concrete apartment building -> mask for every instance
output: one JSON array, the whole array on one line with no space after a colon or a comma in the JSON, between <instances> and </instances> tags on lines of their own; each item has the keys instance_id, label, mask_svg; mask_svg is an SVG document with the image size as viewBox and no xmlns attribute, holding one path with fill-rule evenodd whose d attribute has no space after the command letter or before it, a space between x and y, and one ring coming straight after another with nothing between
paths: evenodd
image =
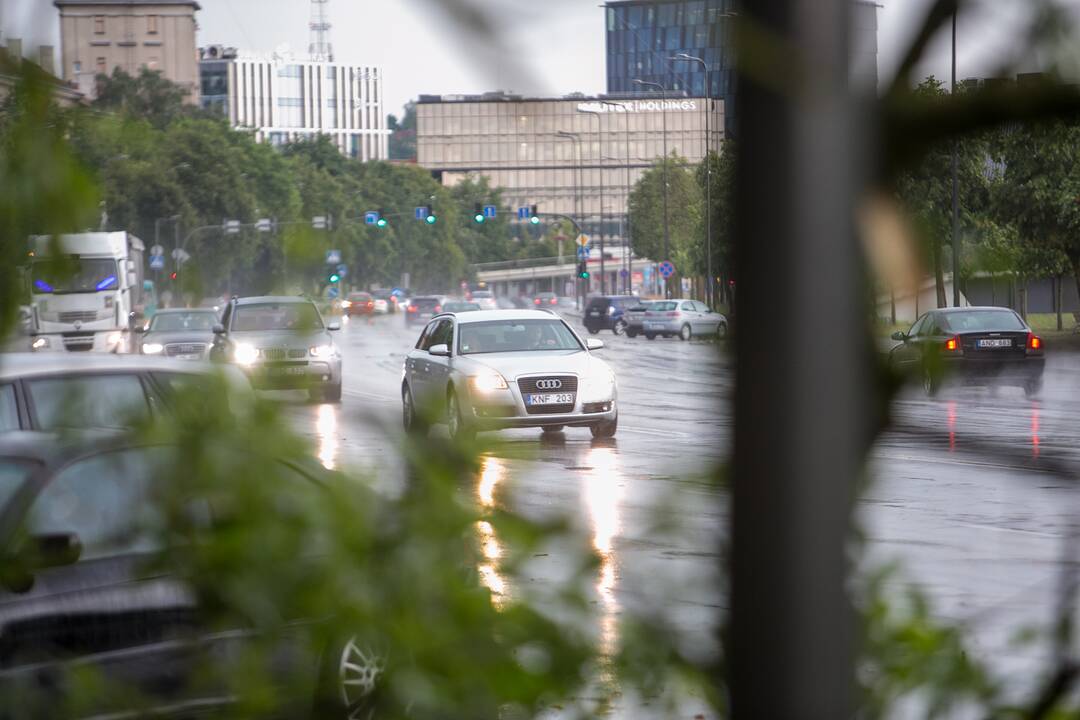
<instances>
[{"instance_id":1,"label":"concrete apartment building","mask_svg":"<svg viewBox=\"0 0 1080 720\"><path fill-rule=\"evenodd\" d=\"M163 76L188 90L188 103L198 104L200 92L195 13L202 8L193 0L53 0L60 13L61 61L60 76L89 97L94 97L96 75L111 74L117 67L135 76L144 68L161 71Z\"/></svg>"}]
</instances>

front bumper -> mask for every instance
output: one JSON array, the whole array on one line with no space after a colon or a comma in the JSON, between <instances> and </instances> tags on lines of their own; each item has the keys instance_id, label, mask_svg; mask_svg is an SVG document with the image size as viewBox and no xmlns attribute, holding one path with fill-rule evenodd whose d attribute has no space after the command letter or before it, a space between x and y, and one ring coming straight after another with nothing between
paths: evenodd
<instances>
[{"instance_id":1,"label":"front bumper","mask_svg":"<svg viewBox=\"0 0 1080 720\"><path fill-rule=\"evenodd\" d=\"M305 389L337 385L341 383L341 362L339 358L325 361L259 362L247 366L237 365L248 377L253 387L257 389Z\"/></svg>"},{"instance_id":2,"label":"front bumper","mask_svg":"<svg viewBox=\"0 0 1080 720\"><path fill-rule=\"evenodd\" d=\"M513 381L508 389L484 395L469 392L468 423L479 430L491 430L553 426L568 426L573 427L590 426L600 422L613 421L617 415L617 392L613 388L611 394L586 394L576 391L574 406L570 412L528 414L520 389Z\"/></svg>"}]
</instances>

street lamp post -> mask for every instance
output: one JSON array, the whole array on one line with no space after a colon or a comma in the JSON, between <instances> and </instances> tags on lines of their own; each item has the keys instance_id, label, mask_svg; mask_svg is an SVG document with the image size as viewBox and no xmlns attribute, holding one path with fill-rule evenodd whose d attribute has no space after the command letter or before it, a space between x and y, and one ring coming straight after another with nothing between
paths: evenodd
<instances>
[{"instance_id":1,"label":"street lamp post","mask_svg":"<svg viewBox=\"0 0 1080 720\"><path fill-rule=\"evenodd\" d=\"M951 172L952 176L952 237L953 307L960 307L960 292L959 285L960 263L959 214L958 191L958 162L957 141L954 137L952 144ZM957 65L956 49L957 29L957 14L954 8L952 21L951 76L951 92L955 101Z\"/></svg>"},{"instance_id":2,"label":"street lamp post","mask_svg":"<svg viewBox=\"0 0 1080 720\"><path fill-rule=\"evenodd\" d=\"M713 286L714 278L712 263L712 219L713 211L711 199L711 191L712 187L711 174L712 165L710 155L711 136L710 131L710 117L712 113L710 73L708 64L701 58L692 56L686 53L680 53L668 59L699 63L704 71L706 108L705 117L705 154L706 176L706 294L710 307L715 303L715 295Z\"/></svg>"},{"instance_id":3,"label":"street lamp post","mask_svg":"<svg viewBox=\"0 0 1080 720\"><path fill-rule=\"evenodd\" d=\"M624 240L624 263L626 274L624 285L625 294L629 295L632 269L630 240L631 234L631 224L629 204L631 189L630 144L630 119L624 105L607 101L601 101L602 105L614 108L619 108L623 113L625 117L624 127L625 139L626 171L626 220Z\"/></svg>"},{"instance_id":4,"label":"street lamp post","mask_svg":"<svg viewBox=\"0 0 1080 720\"><path fill-rule=\"evenodd\" d=\"M655 87L661 92L662 102L662 136L664 157L663 162L663 219L664 241L664 261L670 261L670 238L668 212L668 163L666 110L667 106L666 99L666 89L662 84L635 78L632 83L643 86ZM671 298L670 289L665 279L664 284L665 298Z\"/></svg>"},{"instance_id":5,"label":"street lamp post","mask_svg":"<svg viewBox=\"0 0 1080 720\"><path fill-rule=\"evenodd\" d=\"M574 174L575 193L574 202L574 213L580 220L581 216L581 192L580 173L581 165L580 138L577 134L565 131L557 131L556 137L572 140L574 144L576 160ZM578 276L575 280L574 286L575 290L575 305L580 309L582 299L581 286L581 280ZM582 235L580 228L577 234ZM573 223L577 228L577 222Z\"/></svg>"},{"instance_id":6,"label":"street lamp post","mask_svg":"<svg viewBox=\"0 0 1080 720\"><path fill-rule=\"evenodd\" d=\"M597 158L600 182L599 187L600 195L599 199L600 205L600 276L601 294L606 294L605 249L605 234L604 225L605 221L604 202L604 176L602 135L601 118L601 112L594 110L583 109L579 107L577 112L594 116L597 121L598 153Z\"/></svg>"}]
</instances>

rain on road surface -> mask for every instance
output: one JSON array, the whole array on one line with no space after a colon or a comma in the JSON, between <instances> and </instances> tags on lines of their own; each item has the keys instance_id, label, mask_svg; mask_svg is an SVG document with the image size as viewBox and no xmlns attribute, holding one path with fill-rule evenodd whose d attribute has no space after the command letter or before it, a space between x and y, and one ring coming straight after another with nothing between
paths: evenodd
<instances>
[{"instance_id":1,"label":"rain on road surface","mask_svg":"<svg viewBox=\"0 0 1080 720\"><path fill-rule=\"evenodd\" d=\"M594 441L586 429L567 429L560 438L542 439L540 429L482 434L488 445L472 490L481 504L504 506L534 518L556 511L577 516L601 559L594 588L599 617L595 635L603 651L618 644L617 620L622 609L661 606L682 634L685 649L705 655L716 652L716 625L726 603L717 588L721 543L727 522L727 493L708 474L730 451L732 420L729 404L734 378L730 364L713 342L616 337L605 331L602 355L613 366L619 382L620 426L615 441ZM895 421L922 434L890 431L877 442L869 467L874 480L859 502L858 520L867 534L866 566L877 566L897 559L904 570L896 582L916 582L928 592L940 617L968 622L975 630L977 652L1003 671L1031 668L1043 658L1009 643L1021 625L1045 624L1053 608L1062 544L1080 504L1080 494L1068 480L1038 470L1039 457L1075 456L1080 425L1080 359L1050 354L1043 398L1028 401L1019 390L947 389L933 401L911 389L894 406ZM348 322L337 339L344 355L344 400L339 407L287 401L286 408L301 431L313 438L323 464L371 470L377 479L401 475L395 444L399 436L401 364L422 327L405 329L400 315ZM498 569L498 537L482 536L487 556L479 575L497 596L513 592ZM989 456L973 437L1014 454L1006 459ZM558 573L558 557L550 557L532 581ZM639 717L623 708L617 715Z\"/></svg>"}]
</instances>

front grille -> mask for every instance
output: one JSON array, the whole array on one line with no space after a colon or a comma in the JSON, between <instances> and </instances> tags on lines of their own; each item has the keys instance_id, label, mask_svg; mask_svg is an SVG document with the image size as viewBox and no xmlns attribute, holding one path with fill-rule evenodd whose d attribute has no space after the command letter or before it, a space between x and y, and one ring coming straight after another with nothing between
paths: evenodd
<instances>
[{"instance_id":1,"label":"front grille","mask_svg":"<svg viewBox=\"0 0 1080 720\"><path fill-rule=\"evenodd\" d=\"M282 361L288 359L306 359L308 350L304 349L264 348L261 351L263 359L269 361Z\"/></svg>"},{"instance_id":2,"label":"front grille","mask_svg":"<svg viewBox=\"0 0 1080 720\"><path fill-rule=\"evenodd\" d=\"M206 348L206 344L170 344L165 346L165 351L168 356L203 354Z\"/></svg>"},{"instance_id":3,"label":"front grille","mask_svg":"<svg viewBox=\"0 0 1080 720\"><path fill-rule=\"evenodd\" d=\"M98 319L96 311L67 311L59 313L59 322L68 324L76 322L92 322Z\"/></svg>"},{"instance_id":4,"label":"front grille","mask_svg":"<svg viewBox=\"0 0 1080 720\"><path fill-rule=\"evenodd\" d=\"M69 351L89 351L93 349L94 339L94 332L87 333L63 333L63 339L64 347Z\"/></svg>"},{"instance_id":5,"label":"front grille","mask_svg":"<svg viewBox=\"0 0 1080 720\"><path fill-rule=\"evenodd\" d=\"M528 394L545 393L570 393L574 395L576 401L576 394L578 386L578 380L576 376L568 375L542 376L523 378L518 379L518 385L523 397ZM528 414L552 414L573 412L574 403L567 404L535 406L525 405ZM553 389L546 388L542 389L537 387L537 382L556 379L562 382L561 387Z\"/></svg>"}]
</instances>

